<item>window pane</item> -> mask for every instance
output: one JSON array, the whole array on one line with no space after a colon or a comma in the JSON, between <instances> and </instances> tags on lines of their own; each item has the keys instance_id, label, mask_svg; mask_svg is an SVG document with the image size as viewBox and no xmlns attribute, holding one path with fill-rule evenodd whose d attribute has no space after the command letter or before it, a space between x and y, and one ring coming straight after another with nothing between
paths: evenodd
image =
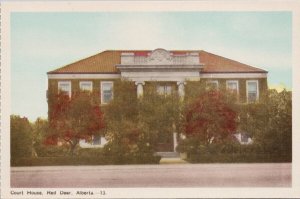
<instances>
[{"instance_id":1,"label":"window pane","mask_svg":"<svg viewBox=\"0 0 300 199\"><path fill-rule=\"evenodd\" d=\"M112 83L103 83L102 85L102 89L105 91L111 91L112 89Z\"/></svg>"},{"instance_id":2,"label":"window pane","mask_svg":"<svg viewBox=\"0 0 300 199\"><path fill-rule=\"evenodd\" d=\"M90 82L80 82L80 89L83 90L92 91L92 83Z\"/></svg>"},{"instance_id":3,"label":"window pane","mask_svg":"<svg viewBox=\"0 0 300 199\"><path fill-rule=\"evenodd\" d=\"M235 82L229 82L227 85L228 89L230 90L237 91L237 83Z\"/></svg>"},{"instance_id":4,"label":"window pane","mask_svg":"<svg viewBox=\"0 0 300 199\"><path fill-rule=\"evenodd\" d=\"M172 86L170 85L159 85L157 88L157 92L162 95L170 95L172 91Z\"/></svg>"},{"instance_id":5,"label":"window pane","mask_svg":"<svg viewBox=\"0 0 300 199\"><path fill-rule=\"evenodd\" d=\"M228 81L227 84L227 90L233 94L236 95L236 96L238 100L238 83L235 81Z\"/></svg>"},{"instance_id":6,"label":"window pane","mask_svg":"<svg viewBox=\"0 0 300 199\"><path fill-rule=\"evenodd\" d=\"M69 84L60 84L59 86L59 90L62 91L68 92L70 89L70 88Z\"/></svg>"},{"instance_id":7,"label":"window pane","mask_svg":"<svg viewBox=\"0 0 300 199\"><path fill-rule=\"evenodd\" d=\"M71 98L70 94L71 96L71 84L68 82L58 82L58 91L61 92L62 92L70 96Z\"/></svg>"},{"instance_id":8,"label":"window pane","mask_svg":"<svg viewBox=\"0 0 300 199\"><path fill-rule=\"evenodd\" d=\"M170 86L165 86L165 94L170 95L172 91L172 87Z\"/></svg>"},{"instance_id":9,"label":"window pane","mask_svg":"<svg viewBox=\"0 0 300 199\"><path fill-rule=\"evenodd\" d=\"M105 103L109 102L112 98L112 92L110 91L103 91L103 99L104 103Z\"/></svg>"},{"instance_id":10,"label":"window pane","mask_svg":"<svg viewBox=\"0 0 300 199\"><path fill-rule=\"evenodd\" d=\"M210 81L206 83L208 89L218 89L218 82Z\"/></svg>"},{"instance_id":11,"label":"window pane","mask_svg":"<svg viewBox=\"0 0 300 199\"><path fill-rule=\"evenodd\" d=\"M241 136L241 142L247 143L249 138L250 137L246 134L242 133Z\"/></svg>"},{"instance_id":12,"label":"window pane","mask_svg":"<svg viewBox=\"0 0 300 199\"><path fill-rule=\"evenodd\" d=\"M256 92L257 90L257 83L255 82L248 82L248 92Z\"/></svg>"},{"instance_id":13,"label":"window pane","mask_svg":"<svg viewBox=\"0 0 300 199\"><path fill-rule=\"evenodd\" d=\"M164 94L164 86L158 86L157 88L157 92L162 95Z\"/></svg>"},{"instance_id":14,"label":"window pane","mask_svg":"<svg viewBox=\"0 0 300 199\"><path fill-rule=\"evenodd\" d=\"M99 135L95 135L93 138L93 142L92 140L93 144L94 145L100 145L101 143L101 136Z\"/></svg>"}]
</instances>

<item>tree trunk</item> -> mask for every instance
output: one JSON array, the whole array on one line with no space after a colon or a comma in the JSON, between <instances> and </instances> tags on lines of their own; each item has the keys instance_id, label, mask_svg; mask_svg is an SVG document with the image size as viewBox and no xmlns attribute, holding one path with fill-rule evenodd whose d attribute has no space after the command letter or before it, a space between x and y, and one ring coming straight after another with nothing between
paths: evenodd
<instances>
[{"instance_id":1,"label":"tree trunk","mask_svg":"<svg viewBox=\"0 0 300 199\"><path fill-rule=\"evenodd\" d=\"M70 154L73 158L74 155L74 152L76 147L78 143L78 142L77 138L76 140L70 141Z\"/></svg>"}]
</instances>

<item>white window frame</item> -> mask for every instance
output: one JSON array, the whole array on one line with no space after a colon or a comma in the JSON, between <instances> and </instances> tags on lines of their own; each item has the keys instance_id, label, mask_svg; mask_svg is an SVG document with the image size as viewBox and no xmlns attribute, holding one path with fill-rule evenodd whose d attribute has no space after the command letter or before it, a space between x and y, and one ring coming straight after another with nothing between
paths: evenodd
<instances>
[{"instance_id":1,"label":"white window frame","mask_svg":"<svg viewBox=\"0 0 300 199\"><path fill-rule=\"evenodd\" d=\"M216 89L219 90L219 81L217 80L210 80L206 81L206 88L207 86L207 89L209 84L213 84L216 83Z\"/></svg>"},{"instance_id":2,"label":"white window frame","mask_svg":"<svg viewBox=\"0 0 300 199\"><path fill-rule=\"evenodd\" d=\"M88 91L92 92L93 90L93 82L91 81L80 81L79 83L79 87L81 91ZM80 87L82 87L82 84L87 84L88 82L91 86L91 89L89 90L84 90Z\"/></svg>"},{"instance_id":3,"label":"white window frame","mask_svg":"<svg viewBox=\"0 0 300 199\"><path fill-rule=\"evenodd\" d=\"M104 103L103 96L103 84L108 83L112 84L112 90L113 88L113 81L101 81L100 84L101 93L100 91L101 95L101 104L106 104L108 103ZM113 98L113 89L112 91L112 100Z\"/></svg>"},{"instance_id":4,"label":"white window frame","mask_svg":"<svg viewBox=\"0 0 300 199\"><path fill-rule=\"evenodd\" d=\"M238 98L239 94L239 81L237 80L226 80L226 89L229 90L228 84L231 83L236 83L237 85L237 93L236 93Z\"/></svg>"},{"instance_id":5,"label":"white window frame","mask_svg":"<svg viewBox=\"0 0 300 199\"><path fill-rule=\"evenodd\" d=\"M58 81L58 93L61 91L60 86L62 84L68 84L69 85L69 89L68 94L71 99L71 92L72 88L71 81Z\"/></svg>"},{"instance_id":6,"label":"white window frame","mask_svg":"<svg viewBox=\"0 0 300 199\"><path fill-rule=\"evenodd\" d=\"M255 101L256 103L259 99L259 84L258 80L246 80L246 91L247 103L249 103L248 96L248 83L256 83L257 84L257 88L256 101Z\"/></svg>"}]
</instances>

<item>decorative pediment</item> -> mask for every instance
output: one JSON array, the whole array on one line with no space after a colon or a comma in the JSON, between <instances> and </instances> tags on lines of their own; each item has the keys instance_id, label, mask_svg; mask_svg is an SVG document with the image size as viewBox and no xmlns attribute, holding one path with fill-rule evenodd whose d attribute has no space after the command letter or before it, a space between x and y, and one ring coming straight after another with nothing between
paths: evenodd
<instances>
[{"instance_id":1,"label":"decorative pediment","mask_svg":"<svg viewBox=\"0 0 300 199\"><path fill-rule=\"evenodd\" d=\"M168 65L173 64L173 58L170 53L166 50L162 49L159 48L159 49L154 50L146 60L147 64L160 65Z\"/></svg>"}]
</instances>

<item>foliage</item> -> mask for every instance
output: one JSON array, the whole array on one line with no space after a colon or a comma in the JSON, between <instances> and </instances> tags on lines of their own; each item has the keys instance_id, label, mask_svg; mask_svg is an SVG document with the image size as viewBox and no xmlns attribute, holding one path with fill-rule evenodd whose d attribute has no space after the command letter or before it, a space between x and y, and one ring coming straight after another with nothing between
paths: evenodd
<instances>
[{"instance_id":1,"label":"foliage","mask_svg":"<svg viewBox=\"0 0 300 199\"><path fill-rule=\"evenodd\" d=\"M32 129L30 124L27 118L25 117L21 118L20 116L15 115L11 115L10 118L10 130L11 134L10 138L11 148L11 158L12 160L17 159L23 157L31 157L32 153Z\"/></svg>"},{"instance_id":2,"label":"foliage","mask_svg":"<svg viewBox=\"0 0 300 199\"><path fill-rule=\"evenodd\" d=\"M73 155L75 148L79 142L80 139L85 139L86 141L90 141L93 135L97 135L101 134L101 130L104 128L103 115L100 109L99 102L96 95L92 93L88 92L83 92L73 93L71 100L69 96L61 92L56 96L56 100L52 104L50 119L49 123L50 127L50 132L47 139L45 143L49 145L53 144L57 144L58 140L63 141L69 145L70 149L70 154Z\"/></svg>"},{"instance_id":3,"label":"foliage","mask_svg":"<svg viewBox=\"0 0 300 199\"><path fill-rule=\"evenodd\" d=\"M275 90L269 90L268 97L267 106L268 116L269 114L268 121L267 126L268 126L267 130L256 136L256 141L262 145L265 152L273 153L280 155L287 155L291 156L292 150L292 93L288 91L284 90L279 93Z\"/></svg>"},{"instance_id":4,"label":"foliage","mask_svg":"<svg viewBox=\"0 0 300 199\"><path fill-rule=\"evenodd\" d=\"M121 161L126 155L128 153L136 147L136 143L140 136L141 130L138 125L138 119L137 121L138 111L138 103L136 95L136 91L135 86L133 82L119 80L114 83L114 97L112 101L104 108L105 121L107 125L107 136L109 142L105 148L107 154L114 156Z\"/></svg>"},{"instance_id":5,"label":"foliage","mask_svg":"<svg viewBox=\"0 0 300 199\"><path fill-rule=\"evenodd\" d=\"M195 139L199 139L200 142L206 145L215 142L222 142L227 139L229 139L236 130L237 127L236 118L237 115L233 104L227 101L225 96L222 92L215 90L209 90L202 93L188 104L186 104L184 113L185 117L184 126L184 133L188 136L192 137Z\"/></svg>"},{"instance_id":6,"label":"foliage","mask_svg":"<svg viewBox=\"0 0 300 199\"><path fill-rule=\"evenodd\" d=\"M35 122L32 125L33 146L34 153L39 156L39 155L44 152L41 151L45 151L42 149L46 147L44 145L43 147L43 142L46 138L49 131L49 126L48 121L47 119L37 118Z\"/></svg>"},{"instance_id":7,"label":"foliage","mask_svg":"<svg viewBox=\"0 0 300 199\"><path fill-rule=\"evenodd\" d=\"M38 158L39 157L65 157L68 153L68 148L65 146L50 145L46 145L42 143L36 143L35 146L35 150Z\"/></svg>"},{"instance_id":8,"label":"foliage","mask_svg":"<svg viewBox=\"0 0 300 199\"><path fill-rule=\"evenodd\" d=\"M143 124L145 131L144 137L145 135L150 145L159 150L158 146L156 146L158 142L167 143L173 140L173 133L177 131L179 127L181 106L182 106L180 99L177 93L173 91L168 94L161 94L157 92L157 83L148 84L145 89L144 96L139 101L139 122Z\"/></svg>"},{"instance_id":9,"label":"foliage","mask_svg":"<svg viewBox=\"0 0 300 199\"><path fill-rule=\"evenodd\" d=\"M110 142L105 147L106 153L112 155L121 162L125 159L143 160L147 162L152 162L151 158L154 158L154 154L157 142L165 137L172 136L172 134L179 116L178 109L179 98L174 93L170 95L161 95L157 93L156 84L147 84L145 87L144 96L137 99L136 88L133 82L122 80L114 82L114 91L115 95L113 100L105 107L105 118L107 125L107 136Z\"/></svg>"},{"instance_id":10,"label":"foliage","mask_svg":"<svg viewBox=\"0 0 300 199\"><path fill-rule=\"evenodd\" d=\"M21 158L12 162L12 166L53 166L72 165L106 165L111 163L109 162L108 162L106 157L102 156L98 156L97 158L93 157L85 157L71 156L67 156L65 157L48 157L28 158Z\"/></svg>"},{"instance_id":11,"label":"foliage","mask_svg":"<svg viewBox=\"0 0 300 199\"><path fill-rule=\"evenodd\" d=\"M253 144L247 145L241 145L233 140L227 140L224 142L207 144L201 139L196 139L192 136L180 141L177 151L187 153L189 161L194 162L270 162L291 161L292 149L292 93L285 90L279 93L275 90L268 90L267 97L262 99L259 103L245 104L238 104L237 108L238 112L238 124L237 132L247 132L253 139Z\"/></svg>"}]
</instances>

